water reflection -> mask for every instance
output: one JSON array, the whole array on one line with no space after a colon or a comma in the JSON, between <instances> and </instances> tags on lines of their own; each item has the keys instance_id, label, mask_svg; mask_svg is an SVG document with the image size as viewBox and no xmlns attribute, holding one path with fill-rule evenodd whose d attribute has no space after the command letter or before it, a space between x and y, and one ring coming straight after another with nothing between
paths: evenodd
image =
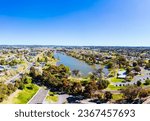
<instances>
[{"instance_id":1,"label":"water reflection","mask_svg":"<svg viewBox=\"0 0 150 121\"><path fill-rule=\"evenodd\" d=\"M63 53L57 52L55 52L54 55L55 58L59 59L59 60L56 65L64 64L64 65L69 67L71 71L74 70L79 70L81 74L81 75L86 76L91 72L92 72L100 68L100 65L95 65L91 66L84 62L72 57L67 55ZM107 68L103 68L103 71L105 75L108 75L109 72Z\"/></svg>"}]
</instances>

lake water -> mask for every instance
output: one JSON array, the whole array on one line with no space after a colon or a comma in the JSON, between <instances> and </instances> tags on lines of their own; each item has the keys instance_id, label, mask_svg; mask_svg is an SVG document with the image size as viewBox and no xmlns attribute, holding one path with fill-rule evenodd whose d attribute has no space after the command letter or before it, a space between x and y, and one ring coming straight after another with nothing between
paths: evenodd
<instances>
[{"instance_id":1,"label":"lake water","mask_svg":"<svg viewBox=\"0 0 150 121\"><path fill-rule=\"evenodd\" d=\"M57 65L64 64L64 65L69 67L71 71L77 69L75 70L79 70L81 74L81 75L86 76L91 72L95 71L97 69L101 67L99 65L91 66L86 63L82 61L67 55L62 53L56 52L54 54L55 59L56 58L60 60L57 62ZM109 72L107 68L103 68L103 71L105 75L108 75Z\"/></svg>"}]
</instances>

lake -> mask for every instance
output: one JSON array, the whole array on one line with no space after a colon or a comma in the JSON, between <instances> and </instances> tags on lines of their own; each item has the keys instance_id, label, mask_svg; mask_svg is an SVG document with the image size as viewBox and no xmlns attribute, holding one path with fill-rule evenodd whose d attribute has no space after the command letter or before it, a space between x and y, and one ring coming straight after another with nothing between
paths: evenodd
<instances>
[{"instance_id":1,"label":"lake","mask_svg":"<svg viewBox=\"0 0 150 121\"><path fill-rule=\"evenodd\" d=\"M71 71L74 70L79 70L81 74L81 75L86 76L91 72L95 71L96 69L100 68L100 65L91 66L86 63L85 62L72 57L67 55L63 53L58 52L54 52L54 56L56 59L60 59L59 60L56 64L57 66L61 64L65 64L64 65L69 67ZM109 72L107 68L103 68L103 71L106 76L107 74L108 76Z\"/></svg>"}]
</instances>

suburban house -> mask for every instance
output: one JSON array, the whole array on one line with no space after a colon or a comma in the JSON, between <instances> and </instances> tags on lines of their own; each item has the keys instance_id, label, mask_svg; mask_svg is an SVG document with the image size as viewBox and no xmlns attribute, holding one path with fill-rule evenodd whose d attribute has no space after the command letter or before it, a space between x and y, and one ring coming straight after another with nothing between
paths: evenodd
<instances>
[{"instance_id":1,"label":"suburban house","mask_svg":"<svg viewBox=\"0 0 150 121\"><path fill-rule=\"evenodd\" d=\"M1 65L0 66L0 72L4 71L5 69L5 67Z\"/></svg>"},{"instance_id":2,"label":"suburban house","mask_svg":"<svg viewBox=\"0 0 150 121\"><path fill-rule=\"evenodd\" d=\"M31 56L36 56L38 53L39 52L33 51L28 54Z\"/></svg>"},{"instance_id":3,"label":"suburban house","mask_svg":"<svg viewBox=\"0 0 150 121\"><path fill-rule=\"evenodd\" d=\"M9 62L15 59L16 58L13 54L13 56L8 57L4 60L8 62Z\"/></svg>"}]
</instances>

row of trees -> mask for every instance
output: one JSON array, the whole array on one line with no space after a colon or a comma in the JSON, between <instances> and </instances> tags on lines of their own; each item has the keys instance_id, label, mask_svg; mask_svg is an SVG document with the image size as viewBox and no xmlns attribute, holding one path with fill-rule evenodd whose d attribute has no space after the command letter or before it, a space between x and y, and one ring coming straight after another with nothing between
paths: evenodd
<instances>
[{"instance_id":1,"label":"row of trees","mask_svg":"<svg viewBox=\"0 0 150 121\"><path fill-rule=\"evenodd\" d=\"M17 90L18 89L23 90L25 86L25 84L31 83L32 81L30 77L26 75L24 75L20 80L16 80L14 84L8 83L10 84L5 85L7 84L1 83L0 84L0 102L1 102L5 99L11 94Z\"/></svg>"},{"instance_id":2,"label":"row of trees","mask_svg":"<svg viewBox=\"0 0 150 121\"><path fill-rule=\"evenodd\" d=\"M1 59L0 61L0 65L7 65L14 66L18 64L20 64L24 61L15 59L9 62L4 59Z\"/></svg>"},{"instance_id":3,"label":"row of trees","mask_svg":"<svg viewBox=\"0 0 150 121\"><path fill-rule=\"evenodd\" d=\"M81 60L82 60L89 64L89 65L98 64L99 64L99 61L102 60L103 60L101 55L93 54L94 53L89 53L88 51L84 53L80 54L79 53L81 52L76 53L78 52L72 51L62 51L64 52L68 55L78 59Z\"/></svg>"},{"instance_id":4,"label":"row of trees","mask_svg":"<svg viewBox=\"0 0 150 121\"><path fill-rule=\"evenodd\" d=\"M10 84L6 85L7 84L0 83L0 101L1 103L4 99L8 98L6 97L8 96L12 93L17 89L14 85Z\"/></svg>"},{"instance_id":5,"label":"row of trees","mask_svg":"<svg viewBox=\"0 0 150 121\"><path fill-rule=\"evenodd\" d=\"M134 86L128 86L128 87L122 90L121 89L121 93L123 93L124 97L124 99L128 100L126 101L130 103L134 101L132 100L135 100L137 97L137 99L141 99L146 97L150 95L150 90L141 88L142 87Z\"/></svg>"}]
</instances>

